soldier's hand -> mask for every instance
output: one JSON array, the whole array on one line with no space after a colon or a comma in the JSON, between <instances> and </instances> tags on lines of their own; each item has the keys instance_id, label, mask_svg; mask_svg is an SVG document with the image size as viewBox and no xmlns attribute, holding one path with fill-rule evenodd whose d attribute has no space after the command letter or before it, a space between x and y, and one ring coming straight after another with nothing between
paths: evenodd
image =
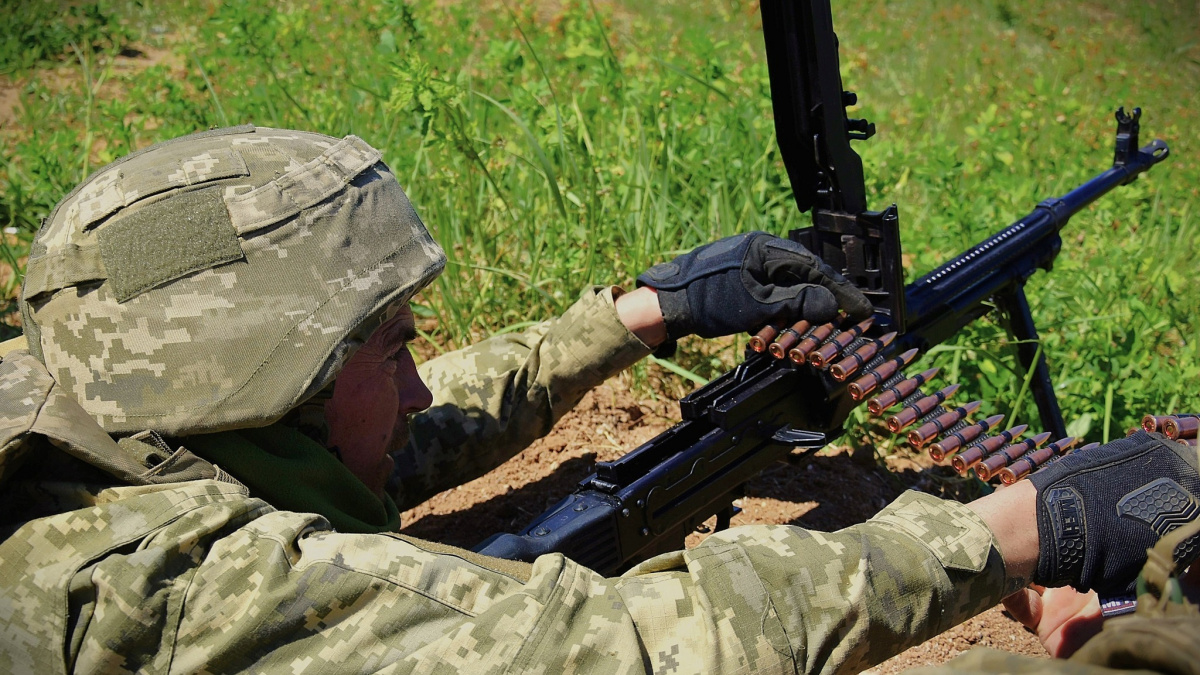
<instances>
[{"instance_id":1,"label":"soldier's hand","mask_svg":"<svg viewBox=\"0 0 1200 675\"><path fill-rule=\"evenodd\" d=\"M714 337L756 330L769 323L805 319L819 324L835 319L839 308L855 319L867 318L873 310L870 302L857 288L800 244L762 232L751 232L726 238L698 248L671 261L654 266L637 278L638 285L656 289L669 337L674 339L693 334L703 337Z\"/></svg>"},{"instance_id":2,"label":"soldier's hand","mask_svg":"<svg viewBox=\"0 0 1200 675\"><path fill-rule=\"evenodd\" d=\"M1161 436L1141 432L1086 452L1071 454L1028 478L1037 489L1036 508L1039 545L1038 562L1032 581L1043 586L1071 586L1080 591L1095 589L1104 598L1131 592L1151 546L1166 533L1200 515L1200 477L1196 449L1180 443L1163 440ZM1183 566L1200 555L1200 534L1177 546L1174 557Z\"/></svg>"},{"instance_id":3,"label":"soldier's hand","mask_svg":"<svg viewBox=\"0 0 1200 675\"><path fill-rule=\"evenodd\" d=\"M1067 658L1102 630L1104 619L1096 592L1081 593L1069 587L1053 588L1032 585L1004 599L1003 604L1006 610L1023 625L1036 633L1043 646L1053 658Z\"/></svg>"}]
</instances>

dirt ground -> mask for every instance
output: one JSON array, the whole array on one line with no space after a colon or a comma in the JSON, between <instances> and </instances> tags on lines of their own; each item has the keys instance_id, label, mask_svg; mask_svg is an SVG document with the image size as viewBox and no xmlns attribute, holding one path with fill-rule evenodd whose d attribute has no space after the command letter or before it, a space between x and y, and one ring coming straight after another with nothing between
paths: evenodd
<instances>
[{"instance_id":1,"label":"dirt ground","mask_svg":"<svg viewBox=\"0 0 1200 675\"><path fill-rule=\"evenodd\" d=\"M403 514L404 533L466 547L472 546L493 532L517 530L559 499L590 472L593 461L614 459L668 428L679 417L676 402L640 400L633 396L625 381L617 377L592 392L544 438L486 476L446 492ZM749 483L733 525L758 523L793 524L817 530L835 530L867 519L909 487L945 494L954 487L938 469L928 470L928 462L919 457L888 458L889 469L880 466L869 449L852 452L846 448L831 448L815 456L777 465ZM915 666L939 664L971 648L985 646L1028 655L1047 656L1037 639L997 607L922 645L918 645L869 671L881 675L889 675ZM697 532L688 538L689 547L698 544L704 536Z\"/></svg>"}]
</instances>

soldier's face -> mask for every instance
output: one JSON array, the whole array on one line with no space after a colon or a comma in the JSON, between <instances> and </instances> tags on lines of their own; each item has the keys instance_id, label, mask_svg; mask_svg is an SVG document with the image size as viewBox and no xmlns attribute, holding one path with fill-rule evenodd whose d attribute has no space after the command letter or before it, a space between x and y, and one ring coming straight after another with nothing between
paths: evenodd
<instances>
[{"instance_id":1,"label":"soldier's face","mask_svg":"<svg viewBox=\"0 0 1200 675\"><path fill-rule=\"evenodd\" d=\"M324 411L329 430L329 448L337 452L344 465L378 495L382 496L384 487L393 467L389 452L404 445L408 439L407 416L431 406L432 395L417 373L415 364L406 344L415 337L414 317L407 303L396 316L376 329L367 342L351 358L336 379L332 396L326 403Z\"/></svg>"}]
</instances>

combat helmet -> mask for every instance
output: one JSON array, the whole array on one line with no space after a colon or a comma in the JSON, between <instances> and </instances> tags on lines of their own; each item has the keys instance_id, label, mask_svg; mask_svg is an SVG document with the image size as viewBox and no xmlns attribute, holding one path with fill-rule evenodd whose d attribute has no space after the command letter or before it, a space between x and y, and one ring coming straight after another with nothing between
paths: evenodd
<instances>
[{"instance_id":1,"label":"combat helmet","mask_svg":"<svg viewBox=\"0 0 1200 675\"><path fill-rule=\"evenodd\" d=\"M355 136L338 139L312 133L245 126L204 132L161 143L129 155L96 172L58 204L33 241L21 301L22 318L30 352L42 360L55 380L111 434L151 429L172 436L268 425L330 383L365 328L428 284L443 269L446 256L430 236L379 152Z\"/></svg>"}]
</instances>

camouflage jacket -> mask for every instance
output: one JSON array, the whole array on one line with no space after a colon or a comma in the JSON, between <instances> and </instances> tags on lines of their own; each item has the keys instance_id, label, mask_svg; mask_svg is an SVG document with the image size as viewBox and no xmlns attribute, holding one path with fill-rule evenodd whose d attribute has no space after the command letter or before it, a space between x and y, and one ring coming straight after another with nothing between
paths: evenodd
<instances>
[{"instance_id":1,"label":"camouflage jacket","mask_svg":"<svg viewBox=\"0 0 1200 675\"><path fill-rule=\"evenodd\" d=\"M591 389L646 356L650 350L622 325L614 309L613 290L607 286L587 290L562 316L522 331L499 335L463 350L448 353L421 364L419 373L434 395L433 406L410 421L410 443L394 457L396 467L389 489L401 510L420 503L433 495L487 473L542 436Z\"/></svg>"},{"instance_id":2,"label":"camouflage jacket","mask_svg":"<svg viewBox=\"0 0 1200 675\"><path fill-rule=\"evenodd\" d=\"M6 672L367 672L827 672L859 670L938 633L994 604L1025 581L1008 577L987 526L962 505L915 493L906 494L868 522L831 534L786 526L745 526L713 535L695 549L659 556L616 578L604 578L555 554L529 565L500 561L401 536L337 533L319 515L279 511L247 491L236 479L182 448L172 451L152 432L114 441L23 351L0 361L0 668ZM605 370L593 364L642 355L626 338L588 334L570 319L612 310L604 293L583 300L578 314L429 363L440 402L413 432L417 439L446 453L468 454L492 441L503 450L471 465L484 468L551 424ZM438 458L411 463L414 490L435 490Z\"/></svg>"}]
</instances>

